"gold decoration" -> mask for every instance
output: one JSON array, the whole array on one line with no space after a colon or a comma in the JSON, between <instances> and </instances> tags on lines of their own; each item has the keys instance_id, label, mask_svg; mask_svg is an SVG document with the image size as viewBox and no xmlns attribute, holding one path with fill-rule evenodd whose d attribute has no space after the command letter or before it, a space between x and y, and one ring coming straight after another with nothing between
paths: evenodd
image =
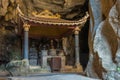
<instances>
[{"instance_id":1,"label":"gold decoration","mask_svg":"<svg viewBox=\"0 0 120 80\"><path fill-rule=\"evenodd\" d=\"M32 15L39 18L43 17L44 18L60 18L61 17L58 13L54 14L48 10L45 10L39 13L35 12L32 12Z\"/></svg>"},{"instance_id":2,"label":"gold decoration","mask_svg":"<svg viewBox=\"0 0 120 80\"><path fill-rule=\"evenodd\" d=\"M30 25L25 23L24 22L23 29L24 27L24 31L29 31Z\"/></svg>"},{"instance_id":3,"label":"gold decoration","mask_svg":"<svg viewBox=\"0 0 120 80\"><path fill-rule=\"evenodd\" d=\"M77 27L73 30L76 32L74 32L76 35L79 34L80 29L81 28Z\"/></svg>"}]
</instances>

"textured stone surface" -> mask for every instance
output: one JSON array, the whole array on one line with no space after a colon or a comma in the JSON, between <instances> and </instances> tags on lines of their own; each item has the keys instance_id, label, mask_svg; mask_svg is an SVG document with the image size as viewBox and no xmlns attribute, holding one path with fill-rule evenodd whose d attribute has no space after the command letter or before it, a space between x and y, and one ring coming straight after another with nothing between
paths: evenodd
<instances>
[{"instance_id":1,"label":"textured stone surface","mask_svg":"<svg viewBox=\"0 0 120 80\"><path fill-rule=\"evenodd\" d=\"M24 6L21 6L21 10L22 9L24 14L30 15L31 12L35 11L39 12L46 9L52 11L54 13L58 13L62 15L62 18L64 15L64 18L70 18L71 19L79 14L82 9L80 8L84 5L85 1L86 0L49 0L51 1L47 0L21 0L20 3L22 4L19 4ZM76 12L72 11L75 10L76 10Z\"/></svg>"},{"instance_id":2,"label":"textured stone surface","mask_svg":"<svg viewBox=\"0 0 120 80\"><path fill-rule=\"evenodd\" d=\"M20 5L20 9L21 8L23 13L27 15L31 15L31 12L35 11L39 12L43 10L47 10L45 9L52 11L53 13L57 13L61 14L62 18L71 19L78 19L82 16L83 16L86 10L85 6L87 2L87 0L85 4L85 0L49 0L51 1L47 0L0 0L0 18L4 18L6 22L7 21L11 20L13 21L9 21L13 23L17 22L17 12L18 14L17 8L16 10L18 4Z\"/></svg>"},{"instance_id":3,"label":"textured stone surface","mask_svg":"<svg viewBox=\"0 0 120 80\"><path fill-rule=\"evenodd\" d=\"M86 71L88 75L88 76L93 77L100 78L104 78L106 80L119 80L119 76L120 76L118 71L117 68L119 68L120 57L119 56L120 52L119 45L119 40L120 34L119 30L120 26L120 20L119 16L120 12L120 0L111 0L107 1L103 0L90 0L89 5L90 3L89 11L90 9L90 21L89 38L89 42L90 54L88 66L87 65ZM94 74L91 74L92 73ZM108 77L105 77L106 76Z\"/></svg>"}]
</instances>

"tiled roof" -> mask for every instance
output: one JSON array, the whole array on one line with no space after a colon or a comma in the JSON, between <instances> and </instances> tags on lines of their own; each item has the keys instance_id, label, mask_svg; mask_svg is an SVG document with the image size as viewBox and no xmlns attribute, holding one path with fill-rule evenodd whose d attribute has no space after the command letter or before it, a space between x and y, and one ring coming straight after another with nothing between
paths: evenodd
<instances>
[{"instance_id":1,"label":"tiled roof","mask_svg":"<svg viewBox=\"0 0 120 80\"><path fill-rule=\"evenodd\" d=\"M67 25L67 26L78 26L78 25L81 25L84 24L87 21L87 19L89 16L88 12L86 12L86 15L81 19L76 21L66 20L60 18L46 18L46 17L41 17L39 16L39 17L35 17L35 16L27 16L23 14L22 11L20 10L19 5L18 6L17 8L19 13L19 16L23 21L30 21L30 22L39 23L39 24L50 24L50 25L63 25L63 26L66 26ZM49 13L51 13L49 12ZM37 16L38 16L38 15Z\"/></svg>"},{"instance_id":2,"label":"tiled roof","mask_svg":"<svg viewBox=\"0 0 120 80\"><path fill-rule=\"evenodd\" d=\"M61 19L49 18L44 18L40 17L42 18L38 17L40 18L36 17L27 16L19 14L20 17L24 20L30 21L35 23L44 24L57 25L61 25L74 26L75 24L75 26L83 24L86 22L88 17L89 17L88 13L86 13L86 15L81 19L77 21L73 21Z\"/></svg>"}]
</instances>

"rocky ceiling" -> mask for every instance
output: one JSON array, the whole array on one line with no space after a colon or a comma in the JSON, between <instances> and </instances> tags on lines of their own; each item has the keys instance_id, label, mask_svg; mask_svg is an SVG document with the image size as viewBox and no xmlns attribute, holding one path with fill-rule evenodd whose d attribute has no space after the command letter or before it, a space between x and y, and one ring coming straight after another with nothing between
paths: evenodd
<instances>
[{"instance_id":1,"label":"rocky ceiling","mask_svg":"<svg viewBox=\"0 0 120 80\"><path fill-rule=\"evenodd\" d=\"M87 10L87 6L88 0L0 0L0 19L2 19L2 21L9 21L13 23L16 22L17 13L18 13L16 9L18 4L20 5L20 9L22 10L24 14L29 15L31 14L31 12L35 11L39 12L46 9L54 13L59 13L63 19L75 20L80 19L83 15L84 17L84 15Z\"/></svg>"},{"instance_id":2,"label":"rocky ceiling","mask_svg":"<svg viewBox=\"0 0 120 80\"><path fill-rule=\"evenodd\" d=\"M46 9L52 11L54 13L58 13L63 16L62 17L62 18L67 19L76 19L81 18L84 14L86 10L86 7L85 0L22 0L21 3L22 6L20 7L25 10L24 11L25 14L29 14L33 11L35 11L39 12Z\"/></svg>"}]
</instances>

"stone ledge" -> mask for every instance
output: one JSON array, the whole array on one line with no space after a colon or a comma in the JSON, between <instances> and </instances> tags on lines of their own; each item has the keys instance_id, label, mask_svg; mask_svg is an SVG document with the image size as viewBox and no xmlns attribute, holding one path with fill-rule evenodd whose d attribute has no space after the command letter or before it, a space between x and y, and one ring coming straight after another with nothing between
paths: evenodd
<instances>
[{"instance_id":1,"label":"stone ledge","mask_svg":"<svg viewBox=\"0 0 120 80\"><path fill-rule=\"evenodd\" d=\"M75 69L73 66L64 66L64 68L62 68L60 72L65 73L69 73L67 72L74 73L76 72L77 73L81 72L79 73L83 72L82 66L77 67L79 66L77 66Z\"/></svg>"}]
</instances>

